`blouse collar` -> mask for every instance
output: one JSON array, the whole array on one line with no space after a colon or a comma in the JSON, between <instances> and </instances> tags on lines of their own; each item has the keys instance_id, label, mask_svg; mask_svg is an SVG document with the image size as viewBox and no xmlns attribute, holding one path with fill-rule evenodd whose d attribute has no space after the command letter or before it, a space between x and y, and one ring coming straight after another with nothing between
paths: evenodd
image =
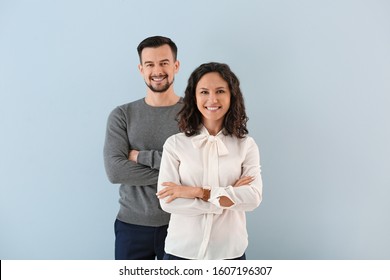
<instances>
[{"instance_id":1,"label":"blouse collar","mask_svg":"<svg viewBox=\"0 0 390 280\"><path fill-rule=\"evenodd\" d=\"M200 129L200 134L197 135L192 138L192 142L194 147L199 149L206 145L208 143L213 146L216 145L218 155L221 156L227 155L229 152L226 147L222 139L224 135L223 132L223 128L221 131L220 130L216 136L210 135L207 129L203 126Z\"/></svg>"}]
</instances>

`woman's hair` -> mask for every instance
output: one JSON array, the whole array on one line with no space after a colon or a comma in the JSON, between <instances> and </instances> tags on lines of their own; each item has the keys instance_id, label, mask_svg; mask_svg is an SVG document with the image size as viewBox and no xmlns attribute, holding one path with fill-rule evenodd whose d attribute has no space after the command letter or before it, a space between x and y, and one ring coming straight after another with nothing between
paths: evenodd
<instances>
[{"instance_id":1,"label":"woman's hair","mask_svg":"<svg viewBox=\"0 0 390 280\"><path fill-rule=\"evenodd\" d=\"M209 62L201 65L193 71L188 80L188 84L185 91L185 95L183 99L184 106L178 114L179 126L180 131L184 132L186 136L191 136L199 133L202 122L202 116L197 106L196 99L196 87L199 81L205 74L215 72L220 74L220 75L228 84L231 95L230 106L224 118L223 125L225 135L233 135L239 138L243 138L248 132L246 125L248 118L245 111L245 107L239 81L237 77L231 70L227 64L213 62Z\"/></svg>"}]
</instances>

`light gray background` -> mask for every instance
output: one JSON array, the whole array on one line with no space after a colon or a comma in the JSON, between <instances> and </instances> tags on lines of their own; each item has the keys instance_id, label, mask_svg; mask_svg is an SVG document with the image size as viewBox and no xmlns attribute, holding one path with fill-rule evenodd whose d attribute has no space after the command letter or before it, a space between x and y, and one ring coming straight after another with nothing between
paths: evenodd
<instances>
[{"instance_id":1,"label":"light gray background","mask_svg":"<svg viewBox=\"0 0 390 280\"><path fill-rule=\"evenodd\" d=\"M113 223L118 207L118 186L109 184L103 167L102 152L107 115L116 106L145 96L145 86L137 70L138 58L135 47L146 37L159 34L171 37L178 44L181 69L176 78L176 92L182 96L189 73L202 62L215 61L228 63L241 80L249 117L250 133L260 146L265 198L260 207L247 215L250 244L247 253L249 259L390 259L390 96L390 2L374 0L297 1L279 0L199 0L195 1L63 0L0 0L0 173L0 259L112 259L114 242Z\"/></svg>"}]
</instances>

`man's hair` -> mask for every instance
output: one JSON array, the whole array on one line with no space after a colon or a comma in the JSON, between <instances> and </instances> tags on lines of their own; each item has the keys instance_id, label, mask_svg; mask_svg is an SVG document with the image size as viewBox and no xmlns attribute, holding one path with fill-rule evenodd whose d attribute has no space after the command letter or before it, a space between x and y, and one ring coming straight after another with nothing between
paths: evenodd
<instances>
[{"instance_id":1,"label":"man's hair","mask_svg":"<svg viewBox=\"0 0 390 280\"><path fill-rule=\"evenodd\" d=\"M246 125L248 118L246 114L243 96L240 87L239 79L237 77L231 70L227 64L213 62L209 62L201 65L193 71L189 78L185 93L183 100L184 106L178 114L179 124L180 131L184 132L188 137L199 133L201 122L202 124L202 115L197 107L196 98L196 87L199 81L205 74L213 72L219 73L220 75L228 84L231 95L230 106L224 118L223 126L225 135L233 135L239 138L244 138L248 131Z\"/></svg>"},{"instance_id":2,"label":"man's hair","mask_svg":"<svg viewBox=\"0 0 390 280\"><path fill-rule=\"evenodd\" d=\"M142 57L141 59L142 50L149 47L152 48L156 48L165 45L169 45L169 48L170 46L175 62L177 59L177 52L178 52L176 44L169 38L161 36L153 36L145 39L138 45L137 49L140 61L141 64L142 62Z\"/></svg>"}]
</instances>

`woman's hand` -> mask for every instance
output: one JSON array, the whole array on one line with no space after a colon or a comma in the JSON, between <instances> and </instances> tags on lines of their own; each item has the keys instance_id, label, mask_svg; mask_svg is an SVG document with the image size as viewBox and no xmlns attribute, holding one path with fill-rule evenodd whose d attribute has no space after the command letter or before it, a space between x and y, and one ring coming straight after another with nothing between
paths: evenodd
<instances>
[{"instance_id":1,"label":"woman's hand","mask_svg":"<svg viewBox=\"0 0 390 280\"><path fill-rule=\"evenodd\" d=\"M233 186L234 187L239 187L241 186L250 184L254 179L254 177L250 176L244 176L237 180ZM229 199L229 198L225 196L221 196L219 199L219 202L221 206L226 207L230 207L235 204L233 202L233 201Z\"/></svg>"},{"instance_id":2,"label":"woman's hand","mask_svg":"<svg viewBox=\"0 0 390 280\"><path fill-rule=\"evenodd\" d=\"M234 205L233 201L229 199L229 198L225 196L221 196L219 199L219 204L223 207L232 207L230 206Z\"/></svg>"},{"instance_id":3,"label":"woman's hand","mask_svg":"<svg viewBox=\"0 0 390 280\"><path fill-rule=\"evenodd\" d=\"M199 197L202 197L203 191L201 187L194 187L178 185L172 182L165 182L161 185L166 187L165 188L158 192L156 196L160 199L163 199L167 197L166 203L170 203L171 202L177 198L186 198L191 199Z\"/></svg>"},{"instance_id":4,"label":"woman's hand","mask_svg":"<svg viewBox=\"0 0 390 280\"><path fill-rule=\"evenodd\" d=\"M234 187L238 187L249 184L254 180L254 177L250 176L244 176L242 177L236 181L234 185L232 186Z\"/></svg>"}]
</instances>

